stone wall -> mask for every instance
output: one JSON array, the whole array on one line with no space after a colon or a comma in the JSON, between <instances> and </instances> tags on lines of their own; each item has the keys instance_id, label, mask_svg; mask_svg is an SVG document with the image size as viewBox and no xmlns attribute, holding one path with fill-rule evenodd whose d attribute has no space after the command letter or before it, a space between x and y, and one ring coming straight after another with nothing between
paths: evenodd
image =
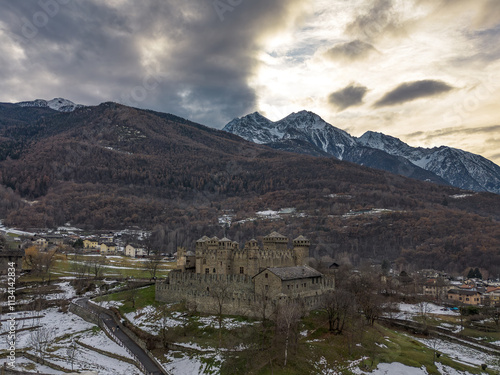
<instances>
[{"instance_id":1,"label":"stone wall","mask_svg":"<svg viewBox=\"0 0 500 375\"><path fill-rule=\"evenodd\" d=\"M263 309L265 309L265 315L270 316L278 303L291 299L299 301L303 304L306 312L320 307L323 294L328 290L332 290L334 286L332 280L324 278L313 288L298 289L288 295L281 293L281 281L273 275L277 279L269 285L269 293L265 293L264 285L255 286L252 278L246 275L234 275L198 274L178 272L171 272L167 280L156 282L156 300L169 303L185 301L188 307L196 311L213 314L218 313L218 302L217 298L221 293L221 288L226 288L223 300L223 314L232 315L242 315L252 317L259 317L263 315Z\"/></svg>"}]
</instances>

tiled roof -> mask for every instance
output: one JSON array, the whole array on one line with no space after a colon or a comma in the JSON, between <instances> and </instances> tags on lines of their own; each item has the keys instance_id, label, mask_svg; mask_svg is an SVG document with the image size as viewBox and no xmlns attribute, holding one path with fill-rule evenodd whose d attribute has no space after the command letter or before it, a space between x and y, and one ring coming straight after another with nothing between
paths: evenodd
<instances>
[{"instance_id":1,"label":"tiled roof","mask_svg":"<svg viewBox=\"0 0 500 375\"><path fill-rule=\"evenodd\" d=\"M279 277L282 281L288 280L308 278L315 277L319 277L323 275L320 272L308 266L296 266L294 267L285 267L267 268L267 270Z\"/></svg>"}]
</instances>

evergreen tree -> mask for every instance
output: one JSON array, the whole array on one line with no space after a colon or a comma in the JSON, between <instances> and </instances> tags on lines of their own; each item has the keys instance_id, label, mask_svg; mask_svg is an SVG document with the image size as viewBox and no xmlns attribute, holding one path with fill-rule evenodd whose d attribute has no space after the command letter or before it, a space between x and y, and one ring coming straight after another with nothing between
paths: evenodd
<instances>
[{"instance_id":1,"label":"evergreen tree","mask_svg":"<svg viewBox=\"0 0 500 375\"><path fill-rule=\"evenodd\" d=\"M482 279L482 275L479 269L477 268L475 268L474 272L474 276L475 278Z\"/></svg>"},{"instance_id":2,"label":"evergreen tree","mask_svg":"<svg viewBox=\"0 0 500 375\"><path fill-rule=\"evenodd\" d=\"M471 279L475 277L474 275L475 275L474 271L471 267L467 275L468 280L469 279Z\"/></svg>"}]
</instances>

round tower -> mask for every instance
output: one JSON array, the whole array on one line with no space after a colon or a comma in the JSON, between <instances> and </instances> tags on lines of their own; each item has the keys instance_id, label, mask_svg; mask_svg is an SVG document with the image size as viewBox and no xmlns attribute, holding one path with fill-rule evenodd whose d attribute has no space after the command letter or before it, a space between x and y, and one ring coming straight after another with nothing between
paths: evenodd
<instances>
[{"instance_id":1,"label":"round tower","mask_svg":"<svg viewBox=\"0 0 500 375\"><path fill-rule=\"evenodd\" d=\"M300 235L300 236L293 240L293 250L295 259L295 263L298 267L299 266L305 265L305 263L308 257L309 257L310 241L306 238L304 236Z\"/></svg>"}]
</instances>

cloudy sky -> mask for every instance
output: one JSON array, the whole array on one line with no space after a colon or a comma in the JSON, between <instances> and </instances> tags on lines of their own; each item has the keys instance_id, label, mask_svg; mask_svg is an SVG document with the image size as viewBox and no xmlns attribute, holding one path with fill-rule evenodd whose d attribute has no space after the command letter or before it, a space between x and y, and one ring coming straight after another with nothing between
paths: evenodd
<instances>
[{"instance_id":1,"label":"cloudy sky","mask_svg":"<svg viewBox=\"0 0 500 375\"><path fill-rule=\"evenodd\" d=\"M274 121L303 109L315 112L333 125L359 137L367 130L378 131L398 137L411 145L430 147L444 144L481 154L500 164L500 0L153 0L140 2L132 0L0 0L0 101L5 102L63 97L78 103L91 105L109 101L172 113L219 129L232 119L257 111Z\"/></svg>"}]
</instances>

